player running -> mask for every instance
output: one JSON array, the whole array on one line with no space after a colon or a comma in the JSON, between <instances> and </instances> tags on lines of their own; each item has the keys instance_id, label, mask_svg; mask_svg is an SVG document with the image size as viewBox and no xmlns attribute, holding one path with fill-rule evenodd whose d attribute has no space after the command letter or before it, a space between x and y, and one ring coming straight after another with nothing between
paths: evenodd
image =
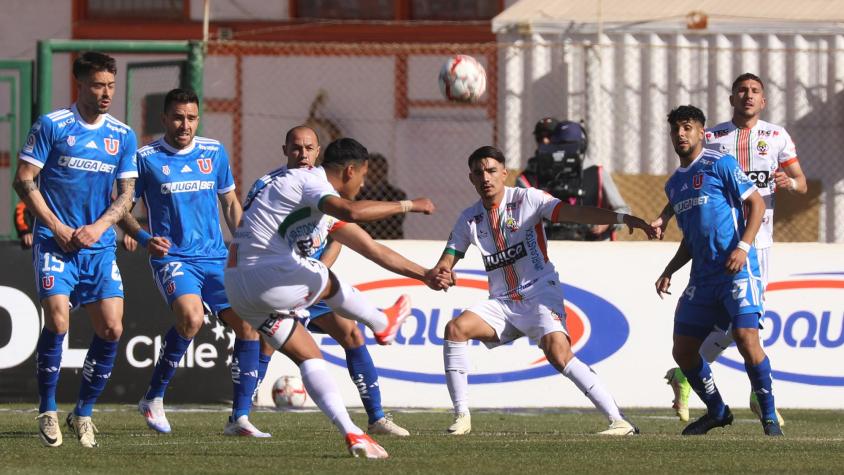
<instances>
[{"instance_id":1,"label":"player running","mask_svg":"<svg viewBox=\"0 0 844 475\"><path fill-rule=\"evenodd\" d=\"M381 396L377 370L366 347L364 336L354 321L338 316L325 303L321 301L307 309L308 316L306 328L321 333L327 333L344 348L348 372L359 392L362 403L368 415L368 434L390 434L400 436L410 436L409 432L386 415L381 404ZM358 225L339 221L327 215L319 225L320 234L312 240L314 249L307 255L314 259L318 259L330 268L338 256L343 244L345 244L374 262L384 265L380 258L394 252L377 243ZM289 169L295 168L312 167L320 153L320 147L317 135L312 129L306 126L298 126L288 131L283 149ZM354 195L343 198L353 199ZM326 239L327 235L333 239Z\"/></svg>"},{"instance_id":2,"label":"player running","mask_svg":"<svg viewBox=\"0 0 844 475\"><path fill-rule=\"evenodd\" d=\"M594 371L573 354L565 320L564 297L558 274L547 256L543 218L555 223L563 221L587 224L626 224L632 232L635 227L641 229L651 238L656 236L655 230L640 218L599 208L567 205L551 195L534 188L513 188L504 186L507 175L504 154L494 147L484 146L474 151L468 158L469 178L480 197L479 201L462 212L455 225L439 262L429 274L447 282L452 269L473 243L480 250L489 282L490 298L470 307L446 325L443 351L446 379L455 414L454 422L447 431L455 436L471 432L471 421L468 403L468 339L480 340L490 349L526 335L542 349L550 364L572 381L609 420L611 426L599 434L608 435L634 435L639 430L625 419L615 402Z\"/></svg>"},{"instance_id":3,"label":"player running","mask_svg":"<svg viewBox=\"0 0 844 475\"><path fill-rule=\"evenodd\" d=\"M176 317L176 324L167 332L147 391L137 406L149 427L161 433L171 433L171 427L163 408L163 400L167 387L188 347L204 323L206 305L235 331L236 335L232 357L233 407L224 435L271 437L255 427L248 419L254 392L267 367L259 363L259 334L239 318L228 303L223 286L223 271L227 253L220 225L217 204L219 200L226 225L233 233L241 218L242 209L235 193L235 186L224 146L217 140L196 136L199 120L198 96L192 91L174 88L165 96L162 120L165 130L162 138L138 150L137 157L139 175L135 195L144 199L153 236L143 230L130 213L120 223L127 235L135 237L151 254L150 262L157 287Z\"/></svg>"},{"instance_id":4,"label":"player running","mask_svg":"<svg viewBox=\"0 0 844 475\"><path fill-rule=\"evenodd\" d=\"M808 191L806 180L798 160L795 145L787 131L783 127L760 120L760 116L766 105L764 85L759 77L750 73L744 73L737 77L732 84L730 102L733 109L733 118L706 130L704 147L736 157L741 168L756 185L766 205L761 228L754 241L758 256L763 288L768 287L770 251L773 241L774 195L779 188L793 193L804 194ZM675 392L674 408L682 421L689 420L688 403L690 388L680 368L671 368L665 376ZM733 341L730 329L715 328L701 346L701 356L709 363L714 362ZM651 224L664 229L673 214L671 206L667 205L660 217ZM756 394L751 391L750 408L761 419L762 415ZM782 426L786 423L778 411L776 416Z\"/></svg>"},{"instance_id":5,"label":"player running","mask_svg":"<svg viewBox=\"0 0 844 475\"><path fill-rule=\"evenodd\" d=\"M42 116L35 122L19 155L20 161L13 187L35 217L33 257L37 289L46 320L36 347L36 371L39 394L39 438L45 446L54 447L62 445L62 434L58 423L55 396L60 371L63 342L68 330L70 305L83 305L90 315L95 333L84 362L78 400L72 413L68 414L66 423L84 448L97 447L96 430L91 418L94 404L104 389L112 371L123 326L123 285L115 257L115 233L112 227L130 209L137 173L134 157L136 149L136 133L108 113L115 90L116 62L111 56L95 52L85 52L72 63L78 101L69 108L63 108ZM112 189L116 178L120 194L112 201Z\"/></svg>"},{"instance_id":6,"label":"player running","mask_svg":"<svg viewBox=\"0 0 844 475\"><path fill-rule=\"evenodd\" d=\"M680 106L668 115L671 139L681 165L665 184L665 191L684 236L676 253L654 285L659 296L668 291L673 273L691 259L692 267L688 286L681 296L675 313L673 357L691 385L707 407L707 413L684 428L682 435L702 435L714 428L730 425L734 419L729 407L725 405L715 384L709 364L700 355L701 343L714 328L730 328L738 349L744 359L748 376L761 408L764 434L771 436L782 436L782 431L776 417L771 382L771 364L759 342L759 323L762 311L762 283L755 248L752 244L761 225L765 209L764 200L753 183L741 169L735 158L703 147L705 115L695 106Z\"/></svg>"},{"instance_id":7,"label":"player running","mask_svg":"<svg viewBox=\"0 0 844 475\"><path fill-rule=\"evenodd\" d=\"M314 340L295 317L297 312L312 305L321 299L334 311L343 316L362 322L372 329L378 344L391 344L401 325L410 314L410 301L402 295L395 305L381 312L356 290L338 278L321 262L307 257L325 236L319 227L325 214L346 222L378 220L398 213L415 212L433 213L435 206L426 198L399 202L351 201L345 197L356 197L367 172L368 151L354 139L344 138L331 143L326 150L322 167L290 169L285 166L262 177L253 186L245 202L243 218L230 247L229 259L225 273L225 288L231 304L244 319L259 330L265 339L299 366L306 388L318 406L346 437L347 446L352 455L370 458L387 458L387 452L352 422ZM382 256L380 264L403 275L425 281L430 288L439 289L447 287L427 278L424 269L391 252Z\"/></svg>"}]
</instances>

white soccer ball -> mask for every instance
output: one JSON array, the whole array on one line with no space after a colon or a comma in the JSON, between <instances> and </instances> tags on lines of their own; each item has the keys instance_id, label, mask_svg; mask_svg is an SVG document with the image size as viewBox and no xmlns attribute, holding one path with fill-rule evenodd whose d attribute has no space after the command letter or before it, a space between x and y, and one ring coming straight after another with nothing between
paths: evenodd
<instances>
[{"instance_id":1,"label":"white soccer ball","mask_svg":"<svg viewBox=\"0 0 844 475\"><path fill-rule=\"evenodd\" d=\"M486 88L486 74L482 65L473 57L466 55L453 55L443 65L439 74L439 86L442 93L447 100L459 102L477 102L484 93Z\"/></svg>"},{"instance_id":2,"label":"white soccer ball","mask_svg":"<svg viewBox=\"0 0 844 475\"><path fill-rule=\"evenodd\" d=\"M294 407L303 407L307 401L308 397L303 381L299 376L291 375L279 377L273 385L272 392L273 400L277 408Z\"/></svg>"}]
</instances>

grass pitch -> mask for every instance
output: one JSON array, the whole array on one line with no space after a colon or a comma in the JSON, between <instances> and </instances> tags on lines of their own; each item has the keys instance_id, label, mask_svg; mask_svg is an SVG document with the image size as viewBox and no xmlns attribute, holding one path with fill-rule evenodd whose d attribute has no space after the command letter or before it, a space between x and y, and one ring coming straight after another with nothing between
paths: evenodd
<instances>
[{"instance_id":1,"label":"grass pitch","mask_svg":"<svg viewBox=\"0 0 844 475\"><path fill-rule=\"evenodd\" d=\"M133 406L99 406L93 417L99 429L99 449L83 449L64 427L64 446L53 450L42 446L37 438L36 412L30 406L16 405L0 407L0 472L5 473L255 473L393 473L633 473L704 472L757 473L844 473L844 411L784 410L786 438L774 439L763 437L761 426L748 411L735 410L736 420L731 428L715 430L705 437L679 437L683 425L666 409L628 410L628 416L643 430L641 436L621 438L601 437L593 433L606 428L603 418L594 411L557 409L549 410L473 411L473 432L466 436L446 436L443 431L452 421L449 412L394 411L395 421L411 430L410 438L375 437L392 455L388 460L372 461L349 458L339 432L319 412L277 412L258 410L250 418L260 428L273 434L271 440L224 437L221 433L227 414L222 406L168 412L174 433L161 436L148 430ZM365 428L365 414L353 412L354 421Z\"/></svg>"}]
</instances>

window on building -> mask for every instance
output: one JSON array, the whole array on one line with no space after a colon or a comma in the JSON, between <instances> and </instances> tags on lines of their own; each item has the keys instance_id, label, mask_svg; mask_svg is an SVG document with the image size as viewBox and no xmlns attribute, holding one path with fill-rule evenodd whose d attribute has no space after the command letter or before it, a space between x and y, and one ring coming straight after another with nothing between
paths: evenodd
<instances>
[{"instance_id":1,"label":"window on building","mask_svg":"<svg viewBox=\"0 0 844 475\"><path fill-rule=\"evenodd\" d=\"M84 0L84 17L90 19L127 18L139 19L178 20L189 17L189 0Z\"/></svg>"}]
</instances>

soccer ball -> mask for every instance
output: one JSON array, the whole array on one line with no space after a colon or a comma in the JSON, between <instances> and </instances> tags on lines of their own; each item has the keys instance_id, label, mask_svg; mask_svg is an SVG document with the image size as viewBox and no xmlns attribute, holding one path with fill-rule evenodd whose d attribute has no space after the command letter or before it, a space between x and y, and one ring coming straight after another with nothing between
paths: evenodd
<instances>
[{"instance_id":1,"label":"soccer ball","mask_svg":"<svg viewBox=\"0 0 844 475\"><path fill-rule=\"evenodd\" d=\"M308 396L302 380L299 376L287 375L289 376L283 376L277 379L274 384L272 390L273 400L277 408L294 407L303 407L308 399Z\"/></svg>"},{"instance_id":2,"label":"soccer ball","mask_svg":"<svg viewBox=\"0 0 844 475\"><path fill-rule=\"evenodd\" d=\"M443 65L439 74L439 88L446 99L458 102L476 102L484 94L486 87L486 74L482 65L473 57L466 55L456 55L449 58Z\"/></svg>"}]
</instances>

